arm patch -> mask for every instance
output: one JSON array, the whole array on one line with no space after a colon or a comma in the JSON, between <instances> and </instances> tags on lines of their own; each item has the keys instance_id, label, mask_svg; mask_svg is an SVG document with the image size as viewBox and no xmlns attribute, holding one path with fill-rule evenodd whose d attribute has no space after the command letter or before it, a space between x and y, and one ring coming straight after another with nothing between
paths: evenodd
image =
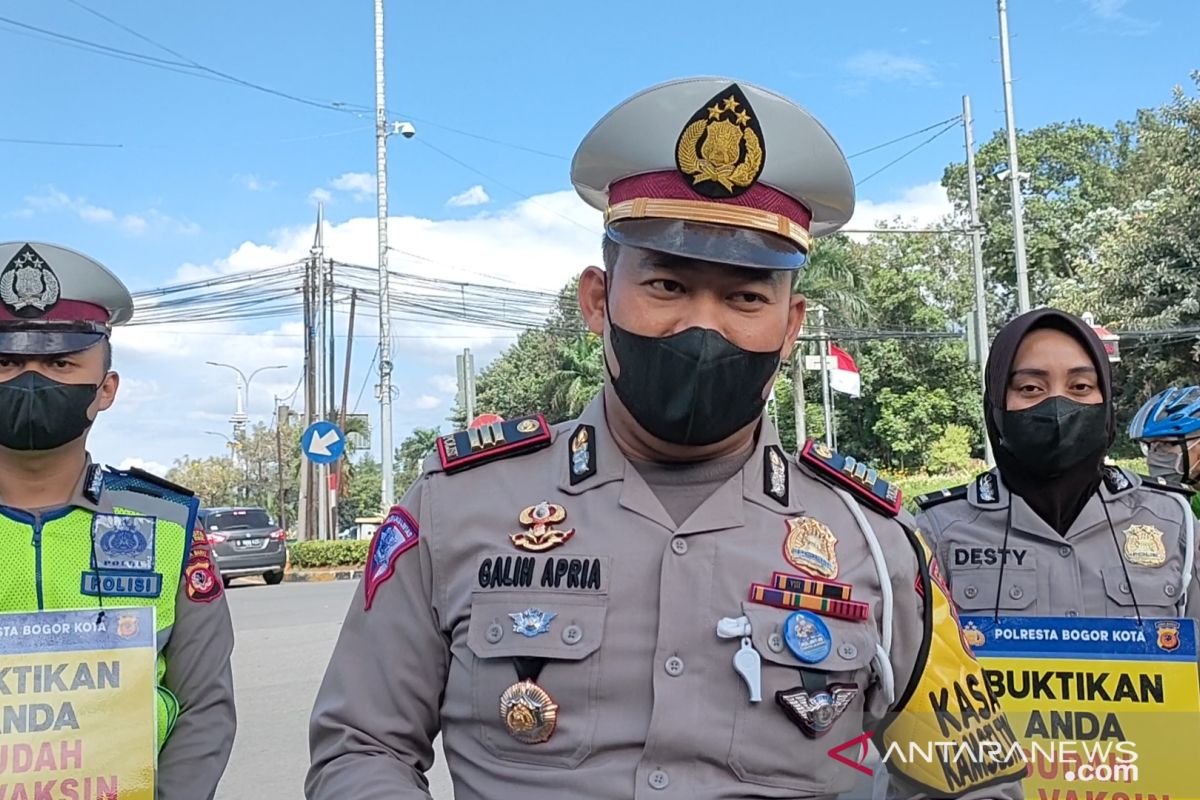
<instances>
[{"instance_id":1,"label":"arm patch","mask_svg":"<svg viewBox=\"0 0 1200 800\"><path fill-rule=\"evenodd\" d=\"M464 470L481 464L540 449L551 443L551 430L542 414L498 422L449 434L438 439L437 449L442 468L448 474Z\"/></svg>"},{"instance_id":2,"label":"arm patch","mask_svg":"<svg viewBox=\"0 0 1200 800\"><path fill-rule=\"evenodd\" d=\"M370 610L376 592L381 584L391 577L395 570L395 564L400 555L418 544L419 540L419 524L403 506L395 505L391 510L385 520L376 531L372 539L363 582L365 594L365 609Z\"/></svg>"},{"instance_id":3,"label":"arm patch","mask_svg":"<svg viewBox=\"0 0 1200 800\"><path fill-rule=\"evenodd\" d=\"M897 516L901 508L901 493L899 487L880 478L877 471L849 456L839 454L822 443L817 443L809 439L800 453L800 462L808 465L817 476L834 485L848 490L858 499L864 501L876 510L891 517Z\"/></svg>"},{"instance_id":4,"label":"arm patch","mask_svg":"<svg viewBox=\"0 0 1200 800\"><path fill-rule=\"evenodd\" d=\"M966 499L968 488L966 484L962 485L943 489L918 496L915 500L916 505L922 510L927 510L942 503L959 499Z\"/></svg>"}]
</instances>

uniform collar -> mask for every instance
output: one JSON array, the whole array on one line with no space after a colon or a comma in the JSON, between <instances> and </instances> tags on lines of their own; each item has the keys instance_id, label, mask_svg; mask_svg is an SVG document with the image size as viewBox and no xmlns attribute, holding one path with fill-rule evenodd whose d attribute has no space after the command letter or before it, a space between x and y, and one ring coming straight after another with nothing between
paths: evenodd
<instances>
[{"instance_id":1,"label":"uniform collar","mask_svg":"<svg viewBox=\"0 0 1200 800\"><path fill-rule=\"evenodd\" d=\"M554 444L559 453L559 490L571 495L578 495L617 480L624 481L619 501L621 506L680 534L707 532L742 526L744 519L744 500L774 511L794 515L803 510L799 503L793 462L783 452L775 426L765 414L752 452L742 470L706 499L678 528L636 468L621 452L610 432L605 414L604 393L600 392L577 419L560 427ZM573 445L579 440L581 431L586 431L586 441L593 450L585 459ZM778 471L782 476L782 502L770 493L779 489L775 475ZM590 465L587 477L572 476L577 465ZM782 464L782 471L775 464L775 458Z\"/></svg>"},{"instance_id":2,"label":"uniform collar","mask_svg":"<svg viewBox=\"0 0 1200 800\"><path fill-rule=\"evenodd\" d=\"M1107 530L1108 518L1105 512L1105 505L1132 493L1141 485L1141 478L1136 474L1115 466L1106 466L1104 477L1097 492L1091 496L1065 535L1061 536L1048 524L1019 496L1012 494L995 468L973 480L968 487L968 501L972 506L986 510L1005 510L1012 504L1011 528L1055 542L1072 539L1099 526ZM985 502L980 499L981 484L985 495L987 491L985 476L989 476L996 493L996 502ZM1113 513L1110 507L1109 516Z\"/></svg>"}]
</instances>

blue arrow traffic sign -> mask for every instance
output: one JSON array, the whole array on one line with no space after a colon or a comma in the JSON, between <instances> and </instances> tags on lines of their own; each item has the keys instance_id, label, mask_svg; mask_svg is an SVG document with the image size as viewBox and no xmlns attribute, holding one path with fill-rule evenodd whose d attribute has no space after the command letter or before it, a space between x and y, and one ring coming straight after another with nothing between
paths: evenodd
<instances>
[{"instance_id":1,"label":"blue arrow traffic sign","mask_svg":"<svg viewBox=\"0 0 1200 800\"><path fill-rule=\"evenodd\" d=\"M302 437L302 449L305 456L316 464L329 464L339 459L345 453L346 441L344 434L335 424L325 421L319 421L314 423L306 429Z\"/></svg>"}]
</instances>

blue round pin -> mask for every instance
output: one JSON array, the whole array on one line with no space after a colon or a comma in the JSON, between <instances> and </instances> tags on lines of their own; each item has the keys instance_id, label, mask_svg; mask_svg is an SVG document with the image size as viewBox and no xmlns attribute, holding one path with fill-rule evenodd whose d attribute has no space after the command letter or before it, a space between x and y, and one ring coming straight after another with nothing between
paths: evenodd
<instances>
[{"instance_id":1,"label":"blue round pin","mask_svg":"<svg viewBox=\"0 0 1200 800\"><path fill-rule=\"evenodd\" d=\"M784 639L789 650L801 661L811 664L824 660L832 651L832 641L829 629L820 617L814 613L806 610L799 610L790 614L785 622Z\"/></svg>"}]
</instances>

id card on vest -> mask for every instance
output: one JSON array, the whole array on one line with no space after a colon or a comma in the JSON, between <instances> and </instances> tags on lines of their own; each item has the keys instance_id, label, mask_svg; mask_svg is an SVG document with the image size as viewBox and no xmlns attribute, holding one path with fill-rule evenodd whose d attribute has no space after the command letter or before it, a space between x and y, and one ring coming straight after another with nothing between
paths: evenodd
<instances>
[{"instance_id":1,"label":"id card on vest","mask_svg":"<svg viewBox=\"0 0 1200 800\"><path fill-rule=\"evenodd\" d=\"M156 632L154 607L99 610L57 611L0 615L0 758L0 798L31 798L47 796L119 797L123 800L154 800L154 771L157 757L156 734Z\"/></svg>"},{"instance_id":2,"label":"id card on vest","mask_svg":"<svg viewBox=\"0 0 1200 800\"><path fill-rule=\"evenodd\" d=\"M1152 618L1002 617L962 616L965 637L983 667L989 687L1003 707L1032 767L1023 784L1026 797L1067 797L1069 792L1113 797L1136 790L1144 797L1200 798L1200 764L1195 757L1195 743L1200 737L1200 686L1198 682L1196 622L1190 619Z\"/></svg>"}]
</instances>

